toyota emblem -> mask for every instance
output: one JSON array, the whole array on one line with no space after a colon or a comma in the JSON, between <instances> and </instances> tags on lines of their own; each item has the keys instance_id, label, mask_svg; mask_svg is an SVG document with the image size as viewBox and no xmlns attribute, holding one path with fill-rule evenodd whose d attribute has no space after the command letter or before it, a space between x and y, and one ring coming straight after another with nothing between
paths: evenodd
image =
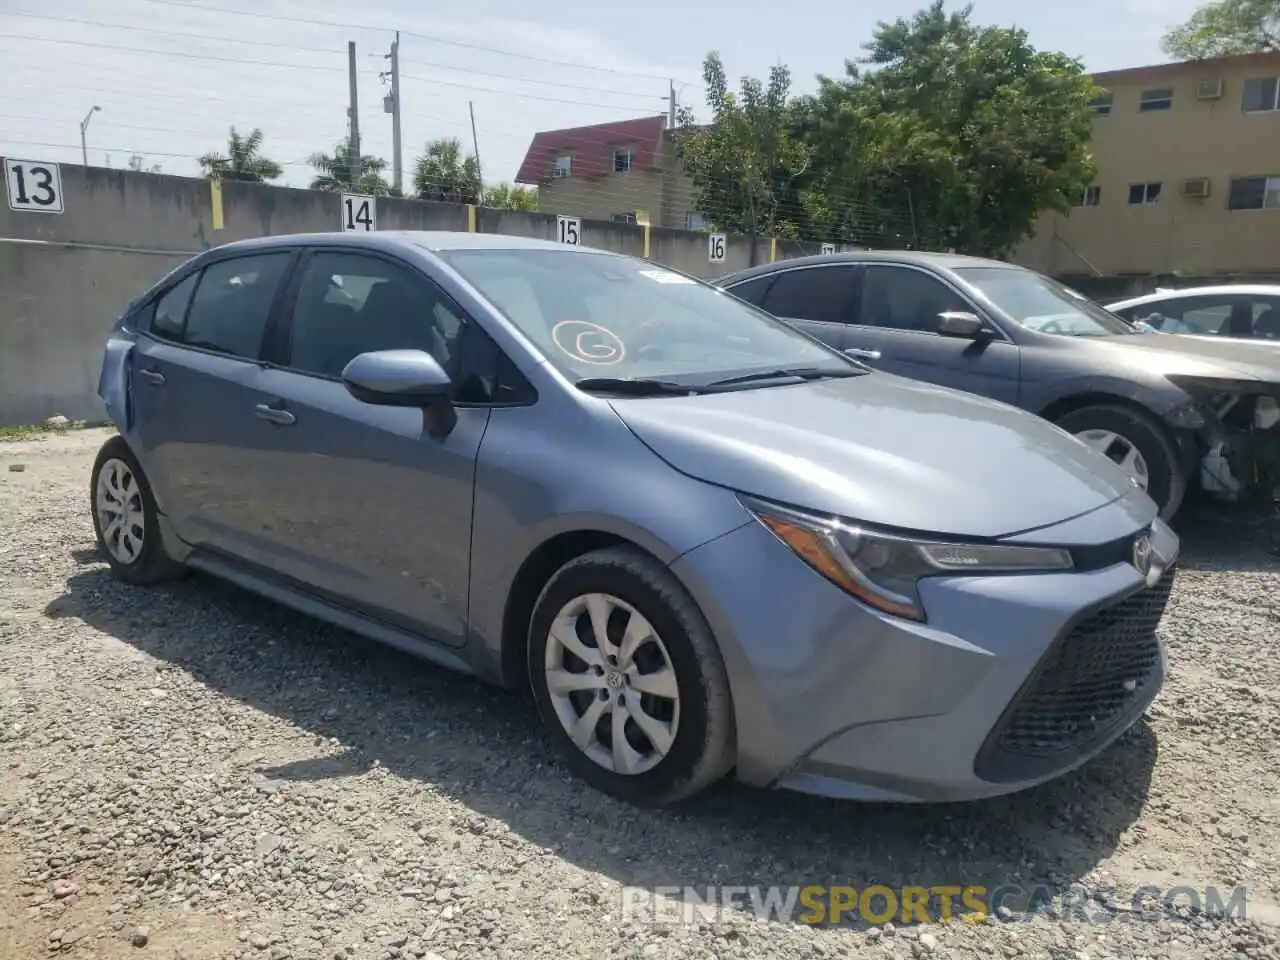
<instances>
[{"instance_id":1,"label":"toyota emblem","mask_svg":"<svg viewBox=\"0 0 1280 960\"><path fill-rule=\"evenodd\" d=\"M1144 534L1135 539L1133 549L1133 563L1138 572L1145 577L1150 572L1152 564L1152 544L1150 538Z\"/></svg>"}]
</instances>

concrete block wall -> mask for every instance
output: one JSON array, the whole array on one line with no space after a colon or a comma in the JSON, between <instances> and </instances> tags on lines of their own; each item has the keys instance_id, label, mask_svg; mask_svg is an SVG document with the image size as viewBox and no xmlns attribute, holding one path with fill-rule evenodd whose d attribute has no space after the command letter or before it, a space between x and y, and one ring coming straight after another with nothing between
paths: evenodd
<instances>
[{"instance_id":1,"label":"concrete block wall","mask_svg":"<svg viewBox=\"0 0 1280 960\"><path fill-rule=\"evenodd\" d=\"M74 419L101 420L105 414L95 393L105 333L127 302L184 261L210 247L250 237L337 230L341 223L341 198L336 194L231 181L221 185L221 220L216 216L214 191L206 180L61 164L62 214L14 211L8 202L0 206L0 425L29 424L59 414ZM556 216L476 208L462 205L384 198L377 200L376 219L378 230L469 230L556 240ZM709 280L746 267L752 262L749 238L729 237L724 262L710 262L707 234L652 227L649 234L649 259ZM645 227L583 219L583 245L644 257ZM755 263L820 252L820 244L778 243L756 238Z\"/></svg>"}]
</instances>

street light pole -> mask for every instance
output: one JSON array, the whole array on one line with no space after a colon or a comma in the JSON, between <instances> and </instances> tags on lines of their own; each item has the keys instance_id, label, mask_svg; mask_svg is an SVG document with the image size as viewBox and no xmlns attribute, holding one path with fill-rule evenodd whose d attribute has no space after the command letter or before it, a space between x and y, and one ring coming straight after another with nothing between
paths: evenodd
<instances>
[{"instance_id":1,"label":"street light pole","mask_svg":"<svg viewBox=\"0 0 1280 960\"><path fill-rule=\"evenodd\" d=\"M93 115L101 110L100 106L94 105L81 122L80 129L82 148L82 158L84 166L88 167L86 132Z\"/></svg>"}]
</instances>

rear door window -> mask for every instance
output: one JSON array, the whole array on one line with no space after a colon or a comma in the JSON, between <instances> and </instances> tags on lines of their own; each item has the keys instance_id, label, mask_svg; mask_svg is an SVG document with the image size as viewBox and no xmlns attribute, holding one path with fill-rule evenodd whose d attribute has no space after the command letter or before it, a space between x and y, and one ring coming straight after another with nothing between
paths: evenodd
<instances>
[{"instance_id":1,"label":"rear door window","mask_svg":"<svg viewBox=\"0 0 1280 960\"><path fill-rule=\"evenodd\" d=\"M859 284L860 268L852 265L835 265L788 270L779 274L764 299L764 308L776 317L834 324L849 323L852 319L852 312Z\"/></svg>"},{"instance_id":2,"label":"rear door window","mask_svg":"<svg viewBox=\"0 0 1280 960\"><path fill-rule=\"evenodd\" d=\"M151 332L160 337L172 340L181 341L187 310L199 279L199 271L192 274L159 298L155 305L151 320Z\"/></svg>"},{"instance_id":3,"label":"rear door window","mask_svg":"<svg viewBox=\"0 0 1280 960\"><path fill-rule=\"evenodd\" d=\"M206 267L201 275L188 311L181 339L184 344L247 359L258 359L261 355L264 338L272 306L293 254L288 251L221 260Z\"/></svg>"}]
</instances>

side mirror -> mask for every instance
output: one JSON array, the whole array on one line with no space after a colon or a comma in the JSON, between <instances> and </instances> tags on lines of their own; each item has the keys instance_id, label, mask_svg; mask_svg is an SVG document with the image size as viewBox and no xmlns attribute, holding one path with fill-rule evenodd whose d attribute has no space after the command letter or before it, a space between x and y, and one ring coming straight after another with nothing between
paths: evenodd
<instances>
[{"instance_id":1,"label":"side mirror","mask_svg":"<svg viewBox=\"0 0 1280 960\"><path fill-rule=\"evenodd\" d=\"M448 375L431 355L421 350L401 349L363 353L355 356L342 371L342 380L349 393L360 401L376 405L420 408L450 402L453 395L453 385Z\"/></svg>"},{"instance_id":2,"label":"side mirror","mask_svg":"<svg viewBox=\"0 0 1280 960\"><path fill-rule=\"evenodd\" d=\"M967 339L979 339L984 333L986 328L982 320L973 313L956 311L947 311L938 314L938 333L944 336Z\"/></svg>"}]
</instances>

